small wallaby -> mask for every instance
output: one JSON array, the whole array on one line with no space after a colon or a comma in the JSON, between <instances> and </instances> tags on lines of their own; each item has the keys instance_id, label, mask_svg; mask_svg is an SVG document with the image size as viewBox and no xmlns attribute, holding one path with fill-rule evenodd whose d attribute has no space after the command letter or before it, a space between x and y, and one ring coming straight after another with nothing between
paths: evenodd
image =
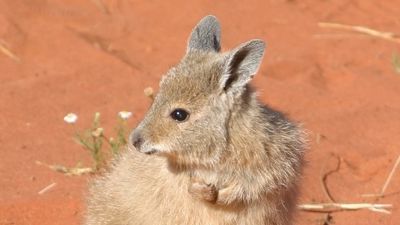
<instances>
[{"instance_id":1,"label":"small wallaby","mask_svg":"<svg viewBox=\"0 0 400 225\"><path fill-rule=\"evenodd\" d=\"M258 70L263 57L265 45L262 40L252 40L242 44L228 52L220 53L220 24L214 16L206 16L194 28L188 41L186 53L180 63L168 71L161 81L159 91L151 107L145 117L131 134L127 148L114 162L110 171L95 180L91 186L85 225L259 225L290 225L296 202L297 182L301 172L304 144L304 135L299 126L291 122L280 113L260 103L249 83Z\"/></svg>"}]
</instances>

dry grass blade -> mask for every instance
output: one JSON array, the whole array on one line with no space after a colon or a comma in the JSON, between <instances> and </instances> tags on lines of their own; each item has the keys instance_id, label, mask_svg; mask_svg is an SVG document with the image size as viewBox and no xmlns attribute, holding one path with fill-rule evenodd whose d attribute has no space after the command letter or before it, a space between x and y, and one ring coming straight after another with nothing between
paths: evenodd
<instances>
[{"instance_id":1,"label":"dry grass blade","mask_svg":"<svg viewBox=\"0 0 400 225\"><path fill-rule=\"evenodd\" d=\"M54 171L62 173L68 176L80 176L86 174L90 174L95 172L93 168L85 167L73 167L69 168L61 165L52 165L46 164L42 162L38 161L36 161L36 164L45 166Z\"/></svg>"},{"instance_id":2,"label":"dry grass blade","mask_svg":"<svg viewBox=\"0 0 400 225\"><path fill-rule=\"evenodd\" d=\"M324 28L329 28L346 30L353 31L371 36L391 41L393 42L400 43L400 39L396 34L389 32L384 32L372 29L367 27L361 26L356 26L343 24L335 23L321 22L317 24L319 25L317 26Z\"/></svg>"},{"instance_id":3,"label":"dry grass blade","mask_svg":"<svg viewBox=\"0 0 400 225\"><path fill-rule=\"evenodd\" d=\"M56 186L56 183L54 182L49 185L45 187L37 193L39 194L40 195L41 195L47 192L55 186Z\"/></svg>"},{"instance_id":4,"label":"dry grass blade","mask_svg":"<svg viewBox=\"0 0 400 225\"><path fill-rule=\"evenodd\" d=\"M390 171L389 175L386 180L384 185L383 186L380 194L383 195L385 192L389 184L393 177L395 171L399 165L400 163L400 155L399 155L393 167L392 168L391 173Z\"/></svg>"},{"instance_id":5,"label":"dry grass blade","mask_svg":"<svg viewBox=\"0 0 400 225\"><path fill-rule=\"evenodd\" d=\"M381 204L361 203L322 203L318 204L303 204L298 206L301 210L305 211L316 212L327 213L341 211L352 211L364 209L367 209L371 211L389 214L392 213L387 209L389 209L393 208L391 204Z\"/></svg>"},{"instance_id":6,"label":"dry grass blade","mask_svg":"<svg viewBox=\"0 0 400 225\"><path fill-rule=\"evenodd\" d=\"M400 165L400 155L399 155L389 174L382 188L380 193L374 194L364 194L360 196L369 198L367 197L381 198L385 196L385 192L389 184L393 177L394 173L399 165ZM391 194L396 194L399 192L395 192Z\"/></svg>"},{"instance_id":7,"label":"dry grass blade","mask_svg":"<svg viewBox=\"0 0 400 225\"><path fill-rule=\"evenodd\" d=\"M20 58L18 57L9 49L8 48L3 40L0 40L0 51L5 55L13 60L17 62L20 62Z\"/></svg>"}]
</instances>

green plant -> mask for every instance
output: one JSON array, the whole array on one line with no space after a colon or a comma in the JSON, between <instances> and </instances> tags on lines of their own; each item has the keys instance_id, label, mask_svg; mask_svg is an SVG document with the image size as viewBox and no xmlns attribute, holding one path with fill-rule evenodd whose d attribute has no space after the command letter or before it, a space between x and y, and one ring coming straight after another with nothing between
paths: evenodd
<instances>
[{"instance_id":1,"label":"green plant","mask_svg":"<svg viewBox=\"0 0 400 225\"><path fill-rule=\"evenodd\" d=\"M118 122L116 128L116 137L107 137L104 132L104 128L101 126L100 117L100 112L95 112L92 126L82 132L76 132L74 137L75 141L85 149L88 150L94 163L93 168L94 171L98 171L106 166L107 158L113 157L118 154L123 146L127 144L126 120L132 115L132 113L123 111L118 114L119 115ZM73 113L69 113L64 119L67 123L74 124L77 120L77 116Z\"/></svg>"}]
</instances>

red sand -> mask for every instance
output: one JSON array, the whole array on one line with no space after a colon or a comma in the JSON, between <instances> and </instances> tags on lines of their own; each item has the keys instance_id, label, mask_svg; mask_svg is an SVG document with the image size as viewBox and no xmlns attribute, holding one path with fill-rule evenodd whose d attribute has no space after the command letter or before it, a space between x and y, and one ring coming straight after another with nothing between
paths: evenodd
<instances>
[{"instance_id":1,"label":"red sand","mask_svg":"<svg viewBox=\"0 0 400 225\"><path fill-rule=\"evenodd\" d=\"M310 149L307 153L300 203L321 202L329 201L321 188L321 172L335 168L333 153L343 158L341 169L328 178L328 185L337 202L354 202L369 201L359 195L379 192L400 150L400 74L396 74L391 62L394 52L400 53L400 44L353 32L318 27L318 22L334 22L352 25L360 25L400 34L400 1L368 1L358 0L318 1L306 0L232 1L228 2L212 1L138 1L116 0L105 1L106 11L96 5L94 1L74 1L16 0L0 2L0 43L7 46L20 60L20 63L0 53L0 142L1 149L0 170L0 225L64 225L79 224L84 212L84 200L88 176L68 177L35 164L36 160L73 166L78 162L90 163L89 155L72 141L73 127L64 123L62 119L67 112L75 112L80 116L76 129L87 127L94 112L101 111L106 130L112 130L118 110L131 110L136 114L130 121L131 129L142 117L151 102L142 94L146 86L157 88L160 76L184 54L187 36L198 20L207 14L216 14L222 25L222 41L226 50L252 38L262 38L268 42L267 53L261 69L254 82L258 89L262 100L285 112L292 118L303 123L310 133ZM335 224L398 224L400 195L395 193L379 201L395 205L390 216L365 210L354 212L341 212L332 214ZM324 214L299 212L296 224L323 224ZM397 171L386 192L400 191L400 171ZM56 186L41 196L39 190L54 182Z\"/></svg>"}]
</instances>

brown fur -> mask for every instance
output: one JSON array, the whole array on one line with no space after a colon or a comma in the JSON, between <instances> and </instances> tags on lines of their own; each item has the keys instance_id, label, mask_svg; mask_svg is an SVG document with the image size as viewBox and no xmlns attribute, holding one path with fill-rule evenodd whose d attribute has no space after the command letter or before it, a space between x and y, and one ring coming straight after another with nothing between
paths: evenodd
<instances>
[{"instance_id":1,"label":"brown fur","mask_svg":"<svg viewBox=\"0 0 400 225\"><path fill-rule=\"evenodd\" d=\"M189 40L187 53L180 63L169 71L163 78L160 84L160 90L146 116L133 133L127 149L115 162L110 172L94 181L90 189L86 225L155 225L159 224L202 225L226 225L230 224L253 225L263 224L286 225L291 223L291 216L295 206L296 186L301 169L304 144L302 130L279 113L261 104L248 83L257 71L264 52L264 43L258 39L245 43L228 53L219 53L220 46L219 25L215 17L207 16L195 27ZM190 113L189 118L183 122L174 121L169 115L175 108L182 108Z\"/></svg>"}]
</instances>

